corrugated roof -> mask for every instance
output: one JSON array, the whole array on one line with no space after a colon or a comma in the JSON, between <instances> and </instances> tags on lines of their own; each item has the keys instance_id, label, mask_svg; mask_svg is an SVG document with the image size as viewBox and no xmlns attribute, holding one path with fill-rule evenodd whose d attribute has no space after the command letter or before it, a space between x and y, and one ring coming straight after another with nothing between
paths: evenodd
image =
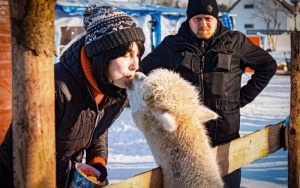
<instances>
[{"instance_id":1,"label":"corrugated roof","mask_svg":"<svg viewBox=\"0 0 300 188\"><path fill-rule=\"evenodd\" d=\"M186 10L185 9L172 7L162 6L150 4L141 3L137 2L121 2L111 1L105 2L97 0L57 0L56 3L56 10L61 11L69 15L74 15L78 14L82 15L87 7L95 4L101 6L106 6L108 5L113 6L128 13L131 11L138 14L143 15L151 13L152 14L177 14L185 16L186 12Z\"/></svg>"}]
</instances>

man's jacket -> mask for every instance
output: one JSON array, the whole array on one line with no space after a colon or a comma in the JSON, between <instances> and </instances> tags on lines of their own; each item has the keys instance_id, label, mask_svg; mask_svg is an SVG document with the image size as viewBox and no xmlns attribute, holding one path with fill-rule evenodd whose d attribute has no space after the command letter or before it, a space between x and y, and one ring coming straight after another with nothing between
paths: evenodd
<instances>
[{"instance_id":1,"label":"man's jacket","mask_svg":"<svg viewBox=\"0 0 300 188\"><path fill-rule=\"evenodd\" d=\"M215 146L232 140L239 137L240 121L240 108L253 101L258 94L265 88L277 69L276 61L265 51L251 42L245 35L237 31L232 31L222 26L221 22L218 23L218 29L211 39L204 41L197 39L189 28L188 22L183 22L179 30L178 34L166 37L155 49L142 60L141 65L141 71L147 74L153 69L161 67L173 70L180 73L181 76L192 83L199 88L200 96L200 100L211 109L218 113L220 117L216 120L209 121L206 125L213 144ZM253 69L254 73L245 86L241 86L241 79L246 67Z\"/></svg>"}]
</instances>

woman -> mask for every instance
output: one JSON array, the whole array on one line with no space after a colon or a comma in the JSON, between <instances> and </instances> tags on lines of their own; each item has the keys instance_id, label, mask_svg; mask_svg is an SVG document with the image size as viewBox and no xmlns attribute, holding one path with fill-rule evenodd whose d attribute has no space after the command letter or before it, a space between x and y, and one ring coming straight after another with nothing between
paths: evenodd
<instances>
[{"instance_id":1,"label":"woman","mask_svg":"<svg viewBox=\"0 0 300 188\"><path fill-rule=\"evenodd\" d=\"M99 170L101 174L98 178L101 182L105 181L107 174L106 168L108 148L107 144L108 140L108 129L113 123L127 105L127 96L125 91L129 77L133 76L136 71L139 67L140 58L144 52L144 44L145 38L143 32L129 16L123 12L113 7L107 6L92 6L87 8L84 14L84 27L86 30L86 35L81 38L67 49L61 57L59 63L55 64L55 76L56 148L56 165L57 187L67 187L70 182L71 176L71 170L75 162L82 162L84 150L86 153L86 162ZM2 154L11 148L11 134L10 130L0 148L0 156L5 156L4 159L13 159ZM4 170L0 160L0 177L9 176L12 180L12 174L3 174L13 169ZM12 187L12 181L9 181L6 187Z\"/></svg>"}]
</instances>

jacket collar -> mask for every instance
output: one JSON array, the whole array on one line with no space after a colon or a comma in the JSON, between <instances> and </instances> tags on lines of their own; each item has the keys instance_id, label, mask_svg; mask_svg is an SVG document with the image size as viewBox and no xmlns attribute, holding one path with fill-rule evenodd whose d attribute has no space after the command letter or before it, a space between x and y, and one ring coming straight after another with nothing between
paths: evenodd
<instances>
[{"instance_id":1,"label":"jacket collar","mask_svg":"<svg viewBox=\"0 0 300 188\"><path fill-rule=\"evenodd\" d=\"M86 90L89 86L89 84L84 74L80 61L80 53L83 46L84 46L85 36L81 38L73 44L64 52L60 58L60 61L65 68L71 73L83 89ZM104 89L108 94L104 94L111 97L108 97L113 99L111 100L118 101L120 97L121 98L123 99L127 97L125 89L121 89L117 90L113 87L117 87L115 86L102 85L106 88L103 88L99 87L99 89L103 92Z\"/></svg>"}]
</instances>

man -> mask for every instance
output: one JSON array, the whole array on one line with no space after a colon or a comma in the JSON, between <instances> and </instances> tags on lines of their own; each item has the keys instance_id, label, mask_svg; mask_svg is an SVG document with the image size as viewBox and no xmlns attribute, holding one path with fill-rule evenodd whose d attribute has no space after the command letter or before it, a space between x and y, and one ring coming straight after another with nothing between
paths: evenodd
<instances>
[{"instance_id":1,"label":"man","mask_svg":"<svg viewBox=\"0 0 300 188\"><path fill-rule=\"evenodd\" d=\"M218 19L219 10L216 0L189 0L187 11L187 20L183 22L177 35L166 37L156 48L153 52L147 55L141 62L141 69L145 74L156 68L163 67L178 72L186 79L199 88L200 97L206 106L218 113L220 117L217 120L209 121L206 126L214 146L226 143L240 137L239 133L240 125L240 109L255 99L258 94L265 88L276 71L277 67L276 62L266 51L255 45L243 34L237 31L232 31L224 27ZM227 175L223 179L227 187L234 188L240 186L241 174L241 170L239 169ZM247 84L241 87L241 77L247 67L253 68L254 72Z\"/></svg>"}]
</instances>

